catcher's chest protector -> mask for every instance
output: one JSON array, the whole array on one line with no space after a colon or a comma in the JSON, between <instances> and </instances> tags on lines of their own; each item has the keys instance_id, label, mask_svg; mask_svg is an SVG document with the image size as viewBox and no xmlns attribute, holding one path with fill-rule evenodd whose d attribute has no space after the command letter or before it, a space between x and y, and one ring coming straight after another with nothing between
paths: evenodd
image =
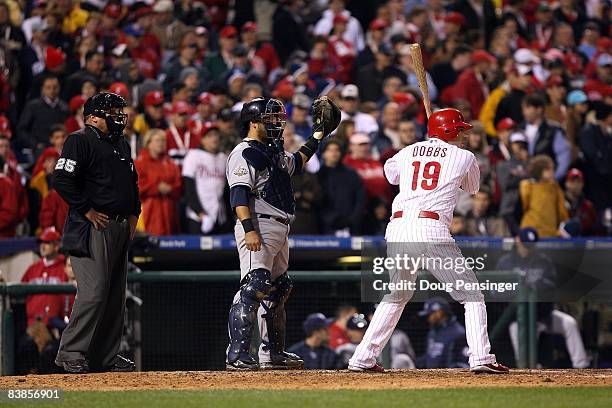
<instances>
[{"instance_id":1,"label":"catcher's chest protector","mask_svg":"<svg viewBox=\"0 0 612 408\"><path fill-rule=\"evenodd\" d=\"M249 143L250 147L258 150L264 155L267 160L266 167L262 172L267 172L267 179L262 187L256 194L269 204L291 215L295 214L295 202L291 184L291 179L283 153L278 152L271 147L258 143Z\"/></svg>"}]
</instances>

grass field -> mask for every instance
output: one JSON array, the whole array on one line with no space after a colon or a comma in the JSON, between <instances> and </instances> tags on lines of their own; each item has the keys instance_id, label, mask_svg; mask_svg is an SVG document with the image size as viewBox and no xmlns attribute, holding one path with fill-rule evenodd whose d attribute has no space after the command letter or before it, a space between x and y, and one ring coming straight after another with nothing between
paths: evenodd
<instances>
[{"instance_id":1,"label":"grass field","mask_svg":"<svg viewBox=\"0 0 612 408\"><path fill-rule=\"evenodd\" d=\"M243 407L247 408L264 407L285 407L291 404L297 407L381 407L468 407L527 407L531 408L548 407L612 407L612 387L604 387L558 388L554 387L538 388L517 388L428 389L406 390L332 390L316 391L294 390L219 390L203 391L187 390L175 391L169 390L106 392L68 392L64 393L62 402L8 404L4 406L59 407L101 407L144 407L148 408L159 407Z\"/></svg>"}]
</instances>

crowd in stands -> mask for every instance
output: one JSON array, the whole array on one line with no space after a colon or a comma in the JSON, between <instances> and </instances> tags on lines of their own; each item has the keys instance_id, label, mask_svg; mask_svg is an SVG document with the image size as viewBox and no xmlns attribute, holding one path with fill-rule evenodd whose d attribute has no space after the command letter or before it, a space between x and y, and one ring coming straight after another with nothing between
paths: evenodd
<instances>
[{"instance_id":1,"label":"crowd in stands","mask_svg":"<svg viewBox=\"0 0 612 408\"><path fill-rule=\"evenodd\" d=\"M225 179L225 157L242 137L237 121L242 104L260 95L278 98L286 104L289 118L284 134L286 150L295 150L312 132L310 108L315 97L328 94L342 109L342 123L301 175L293 179L297 218L292 227L293 234L328 234L340 236L383 233L396 190L385 181L382 164L398 150L425 138L426 118L408 44L421 43L431 99L437 107L456 106L475 127L465 136L464 147L475 154L481 170L481 191L473 197L462 194L452 224L453 234L475 236L512 236L525 227L534 227L541 238L612 234L612 42L609 36L610 2L602 0L404 0L278 0L203 0L197 1L135 0L0 0L0 238L38 234L50 226L61 232L68 207L54 190L52 173L68 134L83 127L83 103L99 90L119 93L129 102L126 134L137 166L143 211L138 230L153 235L225 233L232 231Z\"/></svg>"}]
</instances>

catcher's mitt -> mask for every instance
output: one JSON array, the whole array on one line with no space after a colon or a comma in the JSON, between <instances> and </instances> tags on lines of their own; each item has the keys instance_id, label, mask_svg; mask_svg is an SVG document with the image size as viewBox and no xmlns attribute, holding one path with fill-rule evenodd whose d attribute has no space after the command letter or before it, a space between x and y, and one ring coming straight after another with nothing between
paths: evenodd
<instances>
[{"instance_id":1,"label":"catcher's mitt","mask_svg":"<svg viewBox=\"0 0 612 408\"><path fill-rule=\"evenodd\" d=\"M341 116L340 110L335 103L326 96L322 96L314 101L313 106L313 123L314 137L320 139L327 136L337 128L340 122Z\"/></svg>"}]
</instances>

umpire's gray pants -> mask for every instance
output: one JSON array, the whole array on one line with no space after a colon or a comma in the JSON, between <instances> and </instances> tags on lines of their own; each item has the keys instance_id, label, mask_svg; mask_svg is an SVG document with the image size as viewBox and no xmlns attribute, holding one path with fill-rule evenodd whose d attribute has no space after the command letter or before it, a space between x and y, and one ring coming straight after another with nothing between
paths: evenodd
<instances>
[{"instance_id":1,"label":"umpire's gray pants","mask_svg":"<svg viewBox=\"0 0 612 408\"><path fill-rule=\"evenodd\" d=\"M111 365L118 352L124 325L125 300L127 273L127 254L130 232L129 223L125 221L120 223L111 221L102 232L90 226L90 240L89 245L91 257L71 257L72 265L77 280L77 293L68 325L63 332L56 361L69 361L79 359L89 359L91 369L103 369Z\"/></svg>"}]
</instances>

